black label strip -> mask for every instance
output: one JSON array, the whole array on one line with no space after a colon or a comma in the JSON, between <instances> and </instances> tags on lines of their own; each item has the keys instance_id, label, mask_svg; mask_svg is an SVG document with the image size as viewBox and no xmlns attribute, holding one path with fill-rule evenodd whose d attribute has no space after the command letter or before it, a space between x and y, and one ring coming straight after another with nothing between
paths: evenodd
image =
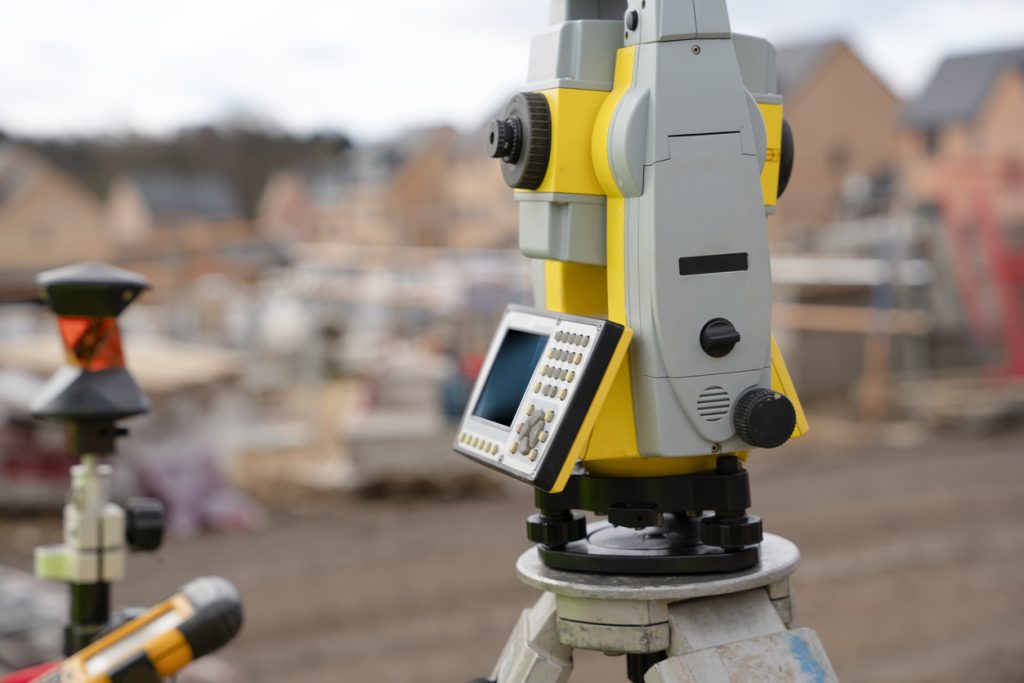
<instances>
[{"instance_id":1,"label":"black label strip","mask_svg":"<svg viewBox=\"0 0 1024 683\"><path fill-rule=\"evenodd\" d=\"M748 256L746 252L727 254L718 254L703 256L683 257L679 258L679 271L681 276L700 275L718 273L748 271Z\"/></svg>"}]
</instances>

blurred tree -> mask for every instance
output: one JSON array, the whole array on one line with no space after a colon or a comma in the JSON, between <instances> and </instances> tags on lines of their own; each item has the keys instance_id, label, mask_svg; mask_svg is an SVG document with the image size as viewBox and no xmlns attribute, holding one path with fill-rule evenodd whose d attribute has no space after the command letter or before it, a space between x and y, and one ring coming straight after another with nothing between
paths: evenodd
<instances>
[{"instance_id":1,"label":"blurred tree","mask_svg":"<svg viewBox=\"0 0 1024 683\"><path fill-rule=\"evenodd\" d=\"M350 138L340 133L328 131L305 135L288 133L266 118L241 109L231 112L217 123L185 128L168 137L132 135L60 138L22 138L19 142L32 146L47 159L76 178L99 196L105 196L111 181L120 174L133 171L161 169L187 173L216 173L224 176L233 184L242 199L246 214L251 217L255 212L264 184L271 173L281 168L315 166L331 160L351 147Z\"/></svg>"}]
</instances>

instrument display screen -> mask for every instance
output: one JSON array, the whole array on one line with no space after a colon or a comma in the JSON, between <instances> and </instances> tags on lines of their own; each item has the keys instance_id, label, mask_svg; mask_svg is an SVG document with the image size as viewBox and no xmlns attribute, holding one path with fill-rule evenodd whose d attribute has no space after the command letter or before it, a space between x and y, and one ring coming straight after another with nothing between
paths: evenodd
<instances>
[{"instance_id":1,"label":"instrument display screen","mask_svg":"<svg viewBox=\"0 0 1024 683\"><path fill-rule=\"evenodd\" d=\"M499 349L473 412L474 416L499 424L507 428L511 427L521 401L526 392L533 373L549 339L548 335L541 335L513 329L508 329Z\"/></svg>"}]
</instances>

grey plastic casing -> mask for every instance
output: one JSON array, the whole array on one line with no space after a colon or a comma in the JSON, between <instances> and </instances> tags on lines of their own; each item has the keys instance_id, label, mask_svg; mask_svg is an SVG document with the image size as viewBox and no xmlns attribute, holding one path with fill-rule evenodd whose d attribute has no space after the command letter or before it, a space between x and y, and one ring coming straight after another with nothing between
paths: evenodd
<instances>
[{"instance_id":1,"label":"grey plastic casing","mask_svg":"<svg viewBox=\"0 0 1024 683\"><path fill-rule=\"evenodd\" d=\"M766 220L760 176L766 156L766 132L757 102L782 102L776 92L775 50L765 39L732 35L725 0L634 0L620 3L553 1L550 17L559 22L534 39L528 88L585 86L592 89L603 70L610 91L616 49L624 45L637 45L632 86L620 100L609 129L608 146L613 176L625 198L626 323L635 331L630 356L638 446L644 456L697 456L750 448L735 433L731 414L737 398L753 387L770 387L770 333L771 283ZM522 251L533 258L604 264L606 215L596 198L518 193ZM713 358L700 347L702 326L718 317L732 322L742 339L726 357ZM542 261L533 268L537 304L544 302ZM626 31L623 17L635 10L639 19L636 31ZM737 255L745 255L745 269L736 266Z\"/></svg>"},{"instance_id":2,"label":"grey plastic casing","mask_svg":"<svg viewBox=\"0 0 1024 683\"><path fill-rule=\"evenodd\" d=\"M560 88L609 92L612 88L616 51L623 43L621 7L612 21L592 18L600 15L600 5L604 5L606 13L615 3L555 2L550 13L554 17L578 16L573 11L579 12L587 17L558 22L535 37L532 42L527 91L539 91ZM606 199L604 195L522 192L515 194L519 205L520 249L527 257L599 265L606 264Z\"/></svg>"},{"instance_id":3,"label":"grey plastic casing","mask_svg":"<svg viewBox=\"0 0 1024 683\"><path fill-rule=\"evenodd\" d=\"M609 153L614 179L626 198L625 255L627 322L636 332L631 354L638 447L644 455L702 455L748 448L735 434L731 412L737 398L754 386L770 386L770 330L771 286L766 225L760 180L767 138L757 103L744 85L724 0L634 0L625 10L639 13L639 30L626 33L625 45L636 45L634 84L620 102L609 129ZM741 334L741 341L725 358L710 357L700 346L701 328L715 317L728 319ZM746 270L684 274L680 259L744 253Z\"/></svg>"}]
</instances>

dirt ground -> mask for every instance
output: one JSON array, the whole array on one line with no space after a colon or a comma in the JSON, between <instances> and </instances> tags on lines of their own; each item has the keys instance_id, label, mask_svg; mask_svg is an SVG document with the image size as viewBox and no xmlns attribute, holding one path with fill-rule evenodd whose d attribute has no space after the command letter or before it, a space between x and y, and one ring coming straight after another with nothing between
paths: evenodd
<instances>
[{"instance_id":1,"label":"dirt ground","mask_svg":"<svg viewBox=\"0 0 1024 683\"><path fill-rule=\"evenodd\" d=\"M794 582L798 623L816 628L843 682L1024 682L1024 432L984 438L932 436L913 446L835 446L809 438L773 453L758 453L750 465L756 507L768 530L796 541L804 555ZM245 601L247 621L243 635L223 653L255 682L380 681L384 682L457 683L488 673L520 611L538 597L534 591L516 582L514 559L526 548L523 519L531 510L531 494L525 487L504 487L505 494L458 500L313 501L302 514L275 512L265 532L173 541L155 557L133 557L127 582L117 588L117 602L147 604L194 576L219 572L239 586ZM26 520L4 523L9 542L0 543L0 562L28 569L30 545L59 533L52 521ZM625 659L581 653L573 680L600 683L625 681Z\"/></svg>"}]
</instances>

